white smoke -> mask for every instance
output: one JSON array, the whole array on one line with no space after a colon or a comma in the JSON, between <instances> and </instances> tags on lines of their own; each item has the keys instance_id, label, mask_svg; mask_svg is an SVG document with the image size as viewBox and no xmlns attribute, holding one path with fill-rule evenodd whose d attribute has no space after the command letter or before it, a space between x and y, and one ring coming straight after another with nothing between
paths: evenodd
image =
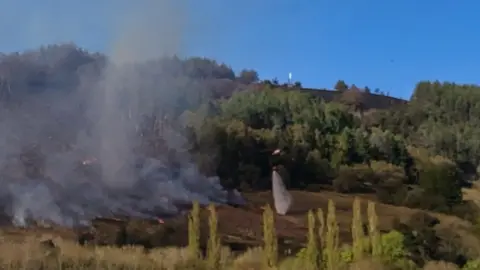
<instances>
[{"instance_id":1,"label":"white smoke","mask_svg":"<svg viewBox=\"0 0 480 270\"><path fill-rule=\"evenodd\" d=\"M82 77L78 94L50 96L32 101L30 107L2 114L0 122L0 151L3 156L3 167L13 167L12 171L18 171L19 159L7 159L11 155L18 155L24 145L36 143L41 145L41 151L45 156L45 177L28 177L11 174L0 176L1 185L0 198L16 224L25 225L28 219L43 220L70 226L85 223L97 216L124 215L142 217L151 217L164 214L177 214L181 212L181 205L195 201L205 204L212 202L226 203L229 195L222 188L217 177L209 178L202 176L181 147L184 137L172 130L167 129L164 134L167 145L179 153L180 165L174 168L169 165L169 161L148 158L137 155L135 151L139 125L143 115L158 115L159 106L172 102L176 86L163 77L161 81L145 67L147 62L178 53L181 46L185 15L176 1L140 1L138 6L127 16L123 16L118 38L113 42L109 60L99 81L92 82L89 76ZM63 150L54 149L56 141L64 137L76 137L76 143ZM88 124L81 125L76 123L80 119L77 115L79 104L85 105ZM51 122L57 127L54 131L49 129ZM86 170L92 170L91 174L85 174ZM64 128L58 129L59 121ZM153 92L152 85L158 86ZM94 157L93 161L85 160Z\"/></svg>"},{"instance_id":2,"label":"white smoke","mask_svg":"<svg viewBox=\"0 0 480 270\"><path fill-rule=\"evenodd\" d=\"M281 215L286 215L289 210L291 206L292 202L292 197L290 193L288 192L282 179L278 172L274 170L272 173L272 189L274 200L274 205L277 213Z\"/></svg>"}]
</instances>

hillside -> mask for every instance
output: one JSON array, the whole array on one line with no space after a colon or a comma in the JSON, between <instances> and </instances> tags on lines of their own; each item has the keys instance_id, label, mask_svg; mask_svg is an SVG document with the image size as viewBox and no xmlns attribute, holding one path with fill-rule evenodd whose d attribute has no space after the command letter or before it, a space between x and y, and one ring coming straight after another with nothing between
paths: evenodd
<instances>
[{"instance_id":1,"label":"hillside","mask_svg":"<svg viewBox=\"0 0 480 270\"><path fill-rule=\"evenodd\" d=\"M278 217L277 228L280 237L293 238L296 249L302 247L307 229L305 218L309 209L321 208L326 212L329 199L337 205L340 239L346 244L351 242L352 203L355 196L377 202L380 227L383 233L395 229L403 234L413 260L420 266L429 261L443 260L462 266L466 261L479 258L476 200L462 195L478 177L480 161L480 90L480 86L426 81L417 83L410 102L376 94L338 82L334 91L301 88L299 83L289 88L277 82L260 82L256 70L244 70L237 75L227 65L205 58L165 58L136 63L118 63L101 54L91 53L68 44L50 46L27 52L2 56L0 60L0 173L2 186L0 200L6 221L15 223L3 227L5 234L14 238L37 233L61 233L62 237L72 239L77 236L71 228L96 220L111 222L112 215L134 221L147 227L129 227L136 233L145 232L150 226L163 232L170 230L172 238L145 236L138 241L145 245L185 244L187 227L183 214L193 201L224 203L226 190L238 189L245 194L249 205L243 208L219 207L220 233L240 249L261 243L261 207L270 201L271 171L274 165L293 194L295 203L290 215ZM57 229L18 229L24 225L57 223ZM165 217L165 225L150 223L158 217ZM115 224L104 232L116 234ZM275 149L282 149L280 156L271 156ZM126 220L112 222L125 225ZM115 236L106 243L113 244Z\"/></svg>"},{"instance_id":2,"label":"hillside","mask_svg":"<svg viewBox=\"0 0 480 270\"><path fill-rule=\"evenodd\" d=\"M47 89L54 90L68 91L77 88L81 82L98 80L102 69L106 64L106 56L99 54L93 54L79 48L72 44L53 45L22 53L6 54L0 59L0 100L13 99L25 93L34 93L41 92ZM188 87L199 88L204 92L202 96L188 101L188 106L195 106L211 98L229 97L233 92L245 89L249 85L255 83L266 84L259 81L257 71L246 69L236 76L230 67L220 64L213 60L196 57L183 60L176 58L162 59L149 63L150 67L156 70L159 75L163 73L161 77L182 75L177 79L185 85L195 80L204 80L200 85L192 85ZM386 109L392 106L405 103L404 100L379 94L368 93L365 102L366 109ZM340 92L333 90L301 88L294 87L293 89L309 93L323 99L328 102L338 99ZM280 88L292 89L278 82L274 84L267 80L267 84Z\"/></svg>"},{"instance_id":3,"label":"hillside","mask_svg":"<svg viewBox=\"0 0 480 270\"><path fill-rule=\"evenodd\" d=\"M365 97L363 101L365 110L369 110L373 109L380 110L384 110L389 109L393 107L404 105L408 102L402 99L397 98L379 94L371 93L365 93ZM328 102L337 101L341 100L342 93L338 91L334 90L317 89L305 88L301 88L301 90L307 93L320 98Z\"/></svg>"}]
</instances>

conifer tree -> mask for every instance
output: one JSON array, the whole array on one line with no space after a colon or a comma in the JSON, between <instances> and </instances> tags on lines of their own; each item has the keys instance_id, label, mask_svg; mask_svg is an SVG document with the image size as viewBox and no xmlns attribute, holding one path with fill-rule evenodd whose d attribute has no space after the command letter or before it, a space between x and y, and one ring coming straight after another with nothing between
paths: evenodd
<instances>
[{"instance_id":1,"label":"conifer tree","mask_svg":"<svg viewBox=\"0 0 480 270\"><path fill-rule=\"evenodd\" d=\"M353 203L353 213L352 226L351 230L353 243L352 242L353 253L353 257L355 261L359 261L359 260L363 259L365 247L364 246L365 235L363 230L363 226L361 214L361 203L360 199L356 196Z\"/></svg>"},{"instance_id":2,"label":"conifer tree","mask_svg":"<svg viewBox=\"0 0 480 270\"><path fill-rule=\"evenodd\" d=\"M320 207L317 212L318 222L319 220L318 233L319 240L318 242L319 244L319 248L322 254L323 254L325 247L325 229L326 229L324 212L323 211Z\"/></svg>"},{"instance_id":3,"label":"conifer tree","mask_svg":"<svg viewBox=\"0 0 480 270\"><path fill-rule=\"evenodd\" d=\"M207 247L207 266L209 270L219 269L221 248L221 244L220 239L218 233L218 221L215 207L212 203L209 207L210 216L209 217L209 237Z\"/></svg>"},{"instance_id":4,"label":"conifer tree","mask_svg":"<svg viewBox=\"0 0 480 270\"><path fill-rule=\"evenodd\" d=\"M196 259L200 257L200 207L198 202L194 202L193 205L192 209L189 216L188 223L188 230L189 228L188 237L189 241L188 243L188 247L190 255L192 259Z\"/></svg>"},{"instance_id":5,"label":"conifer tree","mask_svg":"<svg viewBox=\"0 0 480 270\"><path fill-rule=\"evenodd\" d=\"M263 223L264 245L264 266L266 269L275 267L277 265L278 253L278 242L275 229L275 220L274 213L270 205L266 205L265 209L263 213Z\"/></svg>"},{"instance_id":6,"label":"conifer tree","mask_svg":"<svg viewBox=\"0 0 480 270\"><path fill-rule=\"evenodd\" d=\"M376 213L375 204L374 202L369 201L368 204L367 215L368 213L369 234L371 245L372 256L377 258L381 256L382 254L382 246L381 237L380 233L378 229L378 217Z\"/></svg>"},{"instance_id":7,"label":"conifer tree","mask_svg":"<svg viewBox=\"0 0 480 270\"><path fill-rule=\"evenodd\" d=\"M315 214L311 209L308 213L308 231L306 253L304 264L305 270L314 270L318 269L319 262L320 256L318 247L317 242L318 241L315 222Z\"/></svg>"},{"instance_id":8,"label":"conifer tree","mask_svg":"<svg viewBox=\"0 0 480 270\"><path fill-rule=\"evenodd\" d=\"M336 270L339 265L339 253L338 249L339 243L339 228L338 224L336 220L336 211L334 202L330 199L328 202L327 222L326 241L325 245L326 251L326 268L329 270Z\"/></svg>"}]
</instances>

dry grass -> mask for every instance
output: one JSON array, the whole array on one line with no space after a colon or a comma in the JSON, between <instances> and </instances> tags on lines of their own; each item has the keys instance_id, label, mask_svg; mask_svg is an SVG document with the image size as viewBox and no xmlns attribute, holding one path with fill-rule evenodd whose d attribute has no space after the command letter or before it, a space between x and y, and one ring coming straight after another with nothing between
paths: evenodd
<instances>
[{"instance_id":1,"label":"dry grass","mask_svg":"<svg viewBox=\"0 0 480 270\"><path fill-rule=\"evenodd\" d=\"M476 180L472 185L472 187L470 188L462 188L463 198L464 200L473 202L476 206L480 208L480 185Z\"/></svg>"},{"instance_id":2,"label":"dry grass","mask_svg":"<svg viewBox=\"0 0 480 270\"><path fill-rule=\"evenodd\" d=\"M88 247L77 245L76 243L58 238L53 240L56 247L47 247L41 244L42 240L50 236L30 237L21 242L14 242L0 241L0 269L80 269L130 269L140 270L147 269L156 270L205 269L203 262L190 259L187 248L169 247L155 249L148 251L138 247ZM221 252L221 258L220 263L221 269L243 270L252 269L262 269L262 261L263 251L259 247L250 249L236 257L228 248L224 247ZM293 259L282 262L278 269L294 269Z\"/></svg>"},{"instance_id":3,"label":"dry grass","mask_svg":"<svg viewBox=\"0 0 480 270\"><path fill-rule=\"evenodd\" d=\"M76 243L59 239L54 239L56 247L48 247L41 244L41 238L31 237L20 243L2 241L0 244L0 268L3 269L136 269L140 270L145 269L197 269L202 267L201 262L196 262L190 259L186 248L169 247L147 251L142 248L136 247L86 247L78 245ZM233 258L229 250L225 248L221 253L221 264L225 267L232 264Z\"/></svg>"},{"instance_id":4,"label":"dry grass","mask_svg":"<svg viewBox=\"0 0 480 270\"><path fill-rule=\"evenodd\" d=\"M426 270L459 270L459 268L457 265L450 263L442 261L431 261L426 264L423 269Z\"/></svg>"},{"instance_id":5,"label":"dry grass","mask_svg":"<svg viewBox=\"0 0 480 270\"><path fill-rule=\"evenodd\" d=\"M156 270L205 269L203 262L191 260L187 248L169 247L147 251L137 247L125 247L121 248L111 247L95 247L89 248L61 239L53 239L57 247L51 248L40 245L43 237L37 238L31 237L20 243L0 242L0 269L29 269L33 270L60 269L93 269L97 270L104 269L111 270L115 269ZM263 249L258 247L249 250L235 257L228 248L222 248L220 269L243 270L253 270L262 269L263 255ZM364 260L353 264L347 269L364 270L371 270L384 269L382 264L369 260ZM294 257L287 257L279 263L278 270L294 270L298 269L297 263Z\"/></svg>"},{"instance_id":6,"label":"dry grass","mask_svg":"<svg viewBox=\"0 0 480 270\"><path fill-rule=\"evenodd\" d=\"M148 250L137 247L104 247L94 246L90 247L80 246L75 243L75 234L71 230L59 228L28 230L13 228L3 228L0 232L0 269L139 269L205 269L203 263L190 259L185 248L165 247ZM271 202L271 193L246 194L247 199L253 203L248 208L235 208L227 206L218 207L219 231L224 244L244 242L250 248L242 253L230 251L227 247L223 248L221 254L221 269L260 269L262 265L262 249L253 247L262 245L262 210L260 206ZM324 192L318 193L293 191L294 206L290 214L286 216L277 216L275 225L279 238L287 238L301 246L305 243L305 236L307 231L306 212L311 209L322 208L326 213L328 200L335 202L337 218L341 232L340 236L342 242L350 242L351 238L352 206L353 196L345 195L332 192ZM377 213L379 220L379 230L391 230L394 218L404 222L420 211L402 207L398 207L377 203ZM471 249L480 250L477 238L468 233L472 225L468 222L452 216L428 213L440 219L439 230L455 228ZM350 265L350 269L384 269L382 265L373 261L366 260ZM278 269L296 269L295 258L282 256ZM430 262L424 269L456 269L438 262ZM44 238L53 239L57 247L51 248L40 244ZM366 202L364 199L362 206L363 217L366 218ZM179 229L182 235L187 233L187 228ZM187 243L175 243L176 246L183 246ZM293 255L296 250L290 251ZM177 223L180 228L182 223Z\"/></svg>"}]
</instances>

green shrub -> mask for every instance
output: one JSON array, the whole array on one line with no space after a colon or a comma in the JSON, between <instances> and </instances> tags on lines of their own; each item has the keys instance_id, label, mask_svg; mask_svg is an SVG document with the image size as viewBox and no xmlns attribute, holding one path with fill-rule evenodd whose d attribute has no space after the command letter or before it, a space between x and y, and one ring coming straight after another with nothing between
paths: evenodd
<instances>
[{"instance_id":1,"label":"green shrub","mask_svg":"<svg viewBox=\"0 0 480 270\"><path fill-rule=\"evenodd\" d=\"M476 259L476 260L467 261L467 262L462 268L462 270L480 270L480 259Z\"/></svg>"},{"instance_id":2,"label":"green shrub","mask_svg":"<svg viewBox=\"0 0 480 270\"><path fill-rule=\"evenodd\" d=\"M393 264L398 261L404 259L408 254L404 244L405 239L403 234L399 232L394 230L381 236L382 248L382 259L388 263Z\"/></svg>"}]
</instances>

